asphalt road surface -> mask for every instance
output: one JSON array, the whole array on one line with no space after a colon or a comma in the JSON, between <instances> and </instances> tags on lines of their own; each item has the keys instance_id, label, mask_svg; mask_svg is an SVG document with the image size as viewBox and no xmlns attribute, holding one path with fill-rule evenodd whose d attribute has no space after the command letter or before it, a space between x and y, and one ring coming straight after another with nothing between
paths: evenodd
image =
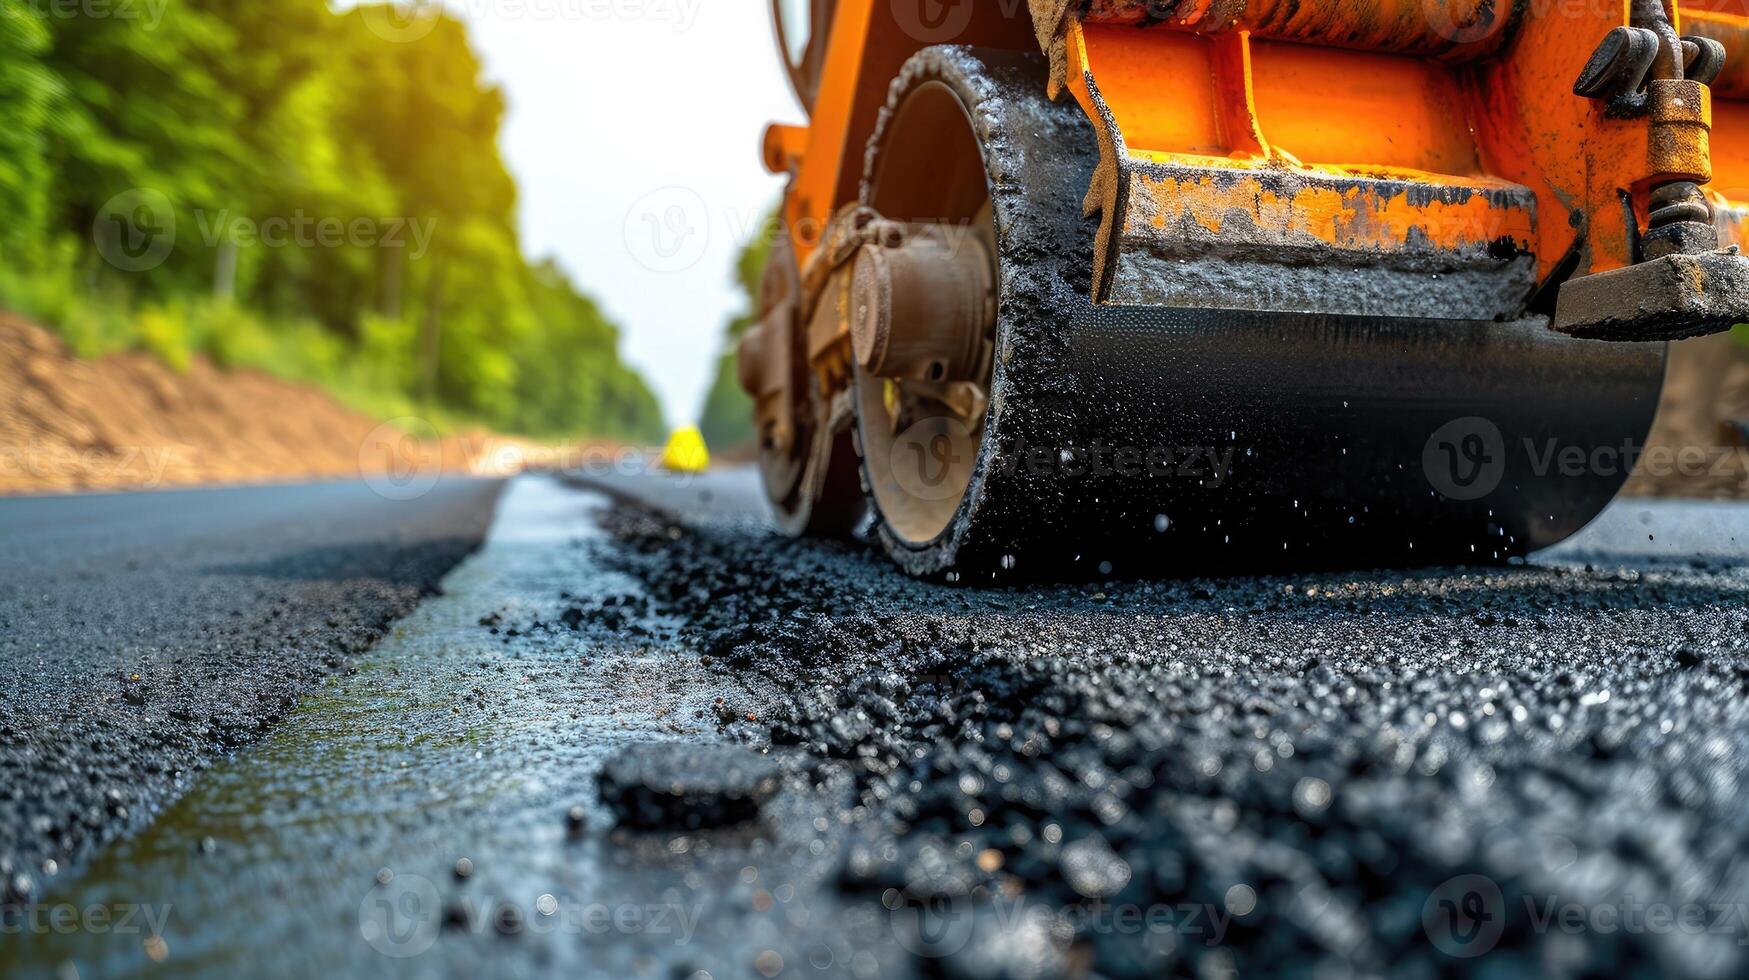
<instances>
[{"instance_id":1,"label":"asphalt road surface","mask_svg":"<svg viewBox=\"0 0 1749 980\"><path fill-rule=\"evenodd\" d=\"M957 589L906 580L866 545L781 542L765 526L747 473L580 484L524 477L504 490L490 534L469 558L497 487L447 484L418 502L377 506L345 487L0 503L0 562L0 642L17 670L0 680L0 831L16 901L0 935L0 972L38 975L949 976L1742 975L1749 966L1749 508L1623 502L1576 542L1525 567Z\"/></svg>"},{"instance_id":2,"label":"asphalt road surface","mask_svg":"<svg viewBox=\"0 0 1749 980\"><path fill-rule=\"evenodd\" d=\"M256 739L320 678L371 646L482 539L490 522L497 483L456 479L409 503L390 500L363 483L0 500L0 773L0 898L28 897L120 832L137 827L166 800L178 795L216 754Z\"/></svg>"}]
</instances>

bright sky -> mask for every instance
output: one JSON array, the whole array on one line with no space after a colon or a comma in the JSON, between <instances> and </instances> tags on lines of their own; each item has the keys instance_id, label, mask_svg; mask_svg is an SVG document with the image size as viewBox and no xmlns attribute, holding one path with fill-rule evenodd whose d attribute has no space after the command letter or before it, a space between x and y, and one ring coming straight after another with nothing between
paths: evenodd
<instances>
[{"instance_id":1,"label":"bright sky","mask_svg":"<svg viewBox=\"0 0 1749 980\"><path fill-rule=\"evenodd\" d=\"M447 0L445 5L471 23L490 78L505 90L510 107L502 147L521 188L521 222L525 249L533 258L553 254L624 329L624 355L654 385L672 425L695 421L722 345L724 322L741 304L729 277L738 248L781 194L782 180L764 173L758 154L765 123L803 120L778 61L767 5L761 0Z\"/></svg>"}]
</instances>

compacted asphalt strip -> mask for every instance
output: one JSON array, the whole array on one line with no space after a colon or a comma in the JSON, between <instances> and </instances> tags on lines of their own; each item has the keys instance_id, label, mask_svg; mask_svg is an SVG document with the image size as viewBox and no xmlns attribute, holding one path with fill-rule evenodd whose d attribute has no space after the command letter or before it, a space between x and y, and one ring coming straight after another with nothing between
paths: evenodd
<instances>
[{"instance_id":1,"label":"compacted asphalt strip","mask_svg":"<svg viewBox=\"0 0 1749 980\"><path fill-rule=\"evenodd\" d=\"M27 898L180 794L211 759L258 738L321 678L371 646L483 540L502 483L445 477L426 493L404 500L394 486L361 482L0 500L0 796L0 898Z\"/></svg>"}]
</instances>

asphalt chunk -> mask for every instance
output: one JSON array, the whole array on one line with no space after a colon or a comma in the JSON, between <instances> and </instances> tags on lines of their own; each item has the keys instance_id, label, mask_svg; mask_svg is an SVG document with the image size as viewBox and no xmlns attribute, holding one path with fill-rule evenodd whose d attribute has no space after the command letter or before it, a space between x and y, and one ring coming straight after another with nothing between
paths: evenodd
<instances>
[{"instance_id":1,"label":"asphalt chunk","mask_svg":"<svg viewBox=\"0 0 1749 980\"><path fill-rule=\"evenodd\" d=\"M776 762L739 746L657 742L635 744L618 751L603 767L597 781L603 802L613 812L620 826L634 830L713 829L748 823L758 818L761 806L777 792L782 778Z\"/></svg>"}]
</instances>

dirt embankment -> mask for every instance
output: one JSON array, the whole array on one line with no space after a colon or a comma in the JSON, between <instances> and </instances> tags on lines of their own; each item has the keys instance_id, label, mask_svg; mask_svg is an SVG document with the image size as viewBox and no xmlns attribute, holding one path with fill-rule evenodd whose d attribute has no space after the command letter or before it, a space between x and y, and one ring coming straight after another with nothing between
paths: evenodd
<instances>
[{"instance_id":1,"label":"dirt embankment","mask_svg":"<svg viewBox=\"0 0 1749 980\"><path fill-rule=\"evenodd\" d=\"M1749 499L1749 346L1732 337L1721 335L1672 344L1669 373L1656 423L1644 449L1639 466L1626 491L1633 496L1721 499Z\"/></svg>"},{"instance_id":2,"label":"dirt embankment","mask_svg":"<svg viewBox=\"0 0 1749 980\"><path fill-rule=\"evenodd\" d=\"M0 313L0 495L99 490L133 490L192 485L331 478L388 478L392 487L413 486L435 472L506 473L538 455L530 444L475 431L442 436L416 419L386 424L345 407L321 390L249 370L223 370L198 357L181 373L146 353L124 353L87 361L75 357L59 337L17 318Z\"/></svg>"},{"instance_id":3,"label":"dirt embankment","mask_svg":"<svg viewBox=\"0 0 1749 980\"><path fill-rule=\"evenodd\" d=\"M147 353L125 353L94 360L77 359L57 336L15 317L0 313L0 495L329 478L387 477L399 485L432 471L504 474L533 466L642 465L622 448L591 444L554 447L472 431L440 437L417 419L388 424L346 408L321 390L251 371L225 371L198 357L185 372L177 372ZM1641 497L1749 498L1749 347L1725 336L1674 344L1669 378L1657 424L1627 492Z\"/></svg>"}]
</instances>

